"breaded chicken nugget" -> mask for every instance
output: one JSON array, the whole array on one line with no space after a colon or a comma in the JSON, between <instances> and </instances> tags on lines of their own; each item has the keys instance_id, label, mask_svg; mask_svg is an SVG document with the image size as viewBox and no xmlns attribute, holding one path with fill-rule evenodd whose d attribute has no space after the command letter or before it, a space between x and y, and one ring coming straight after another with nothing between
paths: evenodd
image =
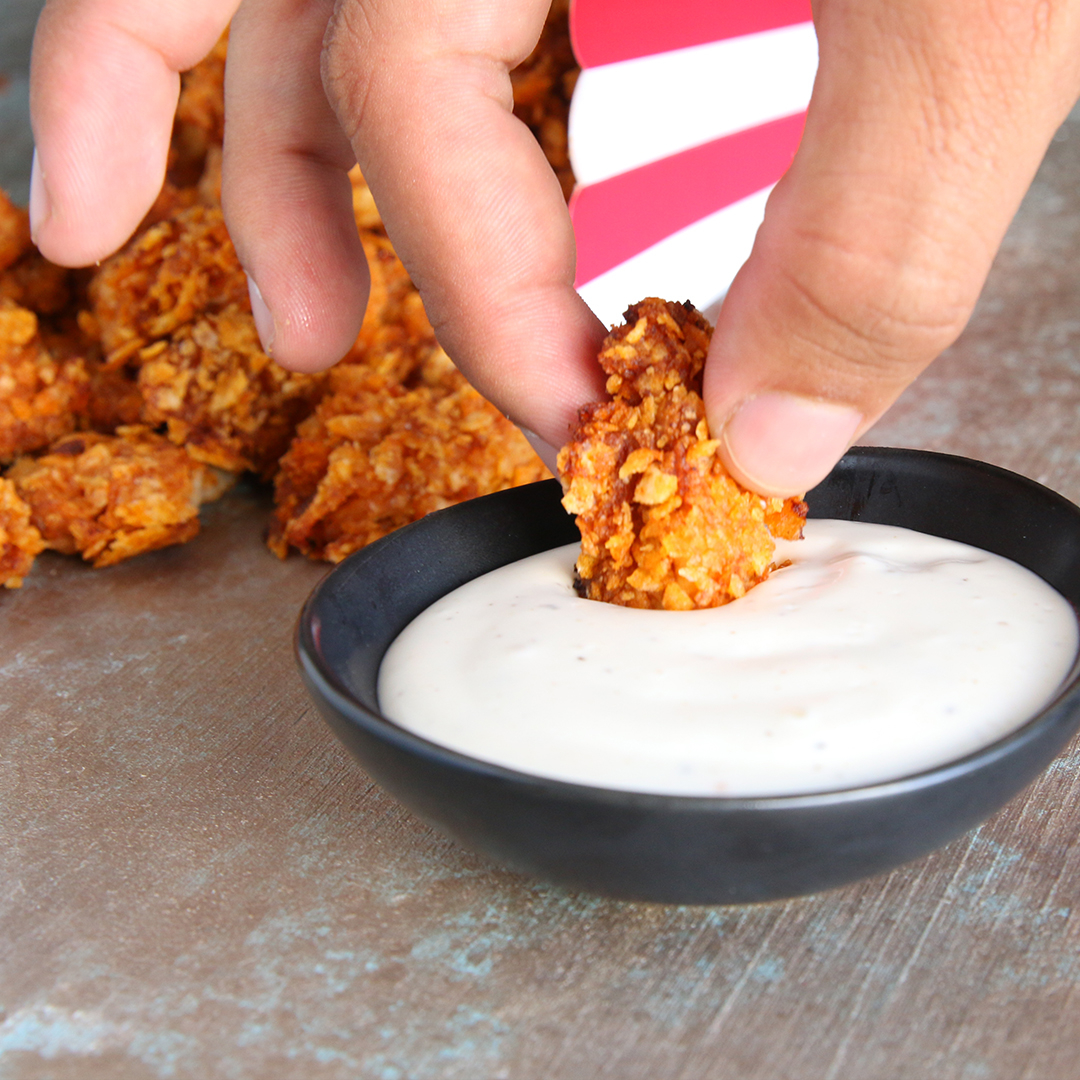
<instances>
[{"instance_id":1,"label":"breaded chicken nugget","mask_svg":"<svg viewBox=\"0 0 1080 1080\"><path fill-rule=\"evenodd\" d=\"M68 283L71 271L46 261L32 245L27 211L15 206L4 191L0 189L0 299L7 299L39 314L56 314L68 304L71 294Z\"/></svg>"},{"instance_id":2,"label":"breaded chicken nugget","mask_svg":"<svg viewBox=\"0 0 1080 1080\"><path fill-rule=\"evenodd\" d=\"M121 427L113 437L91 432L70 435L58 441L40 458L21 457L10 469L7 476L30 509L32 524L40 531L45 547L67 554L79 554L96 567L110 566L128 557L192 539L199 531L198 506L226 490L233 478L194 460L187 452L142 426Z\"/></svg>"},{"instance_id":3,"label":"breaded chicken nugget","mask_svg":"<svg viewBox=\"0 0 1080 1080\"><path fill-rule=\"evenodd\" d=\"M89 292L105 358L110 367L121 365L149 343L165 337L207 311L218 311L230 304L249 305L247 281L225 227L220 208L195 205L156 224L129 243L123 250L105 262L90 283Z\"/></svg>"},{"instance_id":4,"label":"breaded chicken nugget","mask_svg":"<svg viewBox=\"0 0 1080 1080\"><path fill-rule=\"evenodd\" d=\"M371 192L364 178L358 165L355 165L348 174L352 187L352 198L354 217L359 230L382 230L383 226L381 215L375 203Z\"/></svg>"},{"instance_id":5,"label":"breaded chicken nugget","mask_svg":"<svg viewBox=\"0 0 1080 1080\"><path fill-rule=\"evenodd\" d=\"M143 417L148 424L167 424L168 437L200 461L235 473L250 470L269 478L289 444L298 423L310 413L324 389L327 375L291 372L279 366L262 351L251 313L233 304L218 313L206 315L178 329L170 338L145 347L135 358L138 366L138 386L144 402Z\"/></svg>"},{"instance_id":6,"label":"breaded chicken nugget","mask_svg":"<svg viewBox=\"0 0 1080 1080\"><path fill-rule=\"evenodd\" d=\"M467 383L435 343L413 355L414 371L403 383L395 377L410 362L397 346L388 348L366 362L340 366L331 372L331 391L303 424L282 462L275 484L275 513L268 543L283 558L291 545L311 557L335 562L399 527L441 507L542 478L548 473L518 430Z\"/></svg>"},{"instance_id":7,"label":"breaded chicken nugget","mask_svg":"<svg viewBox=\"0 0 1080 1080\"><path fill-rule=\"evenodd\" d=\"M7 300L0 300L0 464L12 461L17 455L40 450L75 428L79 417L86 410L89 394L89 382L83 359L78 356L54 357L41 342L37 315Z\"/></svg>"},{"instance_id":8,"label":"breaded chicken nugget","mask_svg":"<svg viewBox=\"0 0 1080 1080\"><path fill-rule=\"evenodd\" d=\"M0 271L4 271L24 255L31 248L31 240L28 213L13 203L5 191L0 188Z\"/></svg>"},{"instance_id":9,"label":"breaded chicken nugget","mask_svg":"<svg viewBox=\"0 0 1080 1080\"><path fill-rule=\"evenodd\" d=\"M515 115L527 125L535 136L558 179L565 198L569 199L575 183L568 152L568 119L571 99L580 69L574 56L569 33L569 0L554 0L540 38L534 50L511 74Z\"/></svg>"},{"instance_id":10,"label":"breaded chicken nugget","mask_svg":"<svg viewBox=\"0 0 1080 1080\"><path fill-rule=\"evenodd\" d=\"M577 430L558 458L566 509L576 515L583 540L577 569L586 597L632 607L683 610L718 606L739 597L769 574L775 549L774 537L799 538L807 508L800 500L767 499L741 488L725 469L718 454L718 440L711 440L701 394L701 376L712 328L692 306L649 298L627 310L625 325L613 329L598 356L614 400L583 408Z\"/></svg>"},{"instance_id":11,"label":"breaded chicken nugget","mask_svg":"<svg viewBox=\"0 0 1080 1080\"><path fill-rule=\"evenodd\" d=\"M368 263L371 280L371 288L363 322L353 347L345 359L346 363L361 359L370 351L384 350L397 343L409 341L427 348L434 344L434 332L426 315L421 298L389 240L377 232L361 229L360 236Z\"/></svg>"},{"instance_id":12,"label":"breaded chicken nugget","mask_svg":"<svg viewBox=\"0 0 1080 1080\"><path fill-rule=\"evenodd\" d=\"M182 187L194 185L205 166L206 158L212 147L221 147L224 130L224 74L227 56L228 34L228 29L201 62L181 76L181 88L176 111L171 146L169 169L170 180Z\"/></svg>"},{"instance_id":13,"label":"breaded chicken nugget","mask_svg":"<svg viewBox=\"0 0 1080 1080\"><path fill-rule=\"evenodd\" d=\"M19 588L31 568L36 556L45 546L39 530L31 523L30 508L19 496L13 483L0 477L0 585L7 588Z\"/></svg>"}]
</instances>

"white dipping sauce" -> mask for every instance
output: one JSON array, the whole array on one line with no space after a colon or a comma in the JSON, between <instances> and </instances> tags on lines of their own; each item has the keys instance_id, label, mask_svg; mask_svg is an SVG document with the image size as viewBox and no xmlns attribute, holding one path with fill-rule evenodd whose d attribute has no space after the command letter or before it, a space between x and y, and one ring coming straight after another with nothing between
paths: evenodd
<instances>
[{"instance_id":1,"label":"white dipping sauce","mask_svg":"<svg viewBox=\"0 0 1080 1080\"><path fill-rule=\"evenodd\" d=\"M546 552L478 578L435 603L405 629L388 651L379 674L379 697L383 713L411 731L470 756L533 774L613 789L686 795L763 796L835 790L900 777L960 758L1020 726L1050 700L1072 667L1078 644L1077 621L1069 602L1034 574L1004 558L961 544L897 527L811 519L802 541L778 543L776 559L792 561L742 598L718 609L684 612L637 610L581 599L572 588L576 544Z\"/></svg>"}]
</instances>

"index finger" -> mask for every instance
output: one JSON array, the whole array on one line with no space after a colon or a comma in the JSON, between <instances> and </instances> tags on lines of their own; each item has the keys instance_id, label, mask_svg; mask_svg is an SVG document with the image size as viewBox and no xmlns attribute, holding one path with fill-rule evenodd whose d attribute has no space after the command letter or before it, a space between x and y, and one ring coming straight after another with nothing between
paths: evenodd
<instances>
[{"instance_id":1,"label":"index finger","mask_svg":"<svg viewBox=\"0 0 1080 1080\"><path fill-rule=\"evenodd\" d=\"M31 61L30 104L36 150L31 186L31 223L37 245L47 258L64 266L89 265L111 254L130 236L156 196L163 182L181 71L191 68L210 51L233 15L239 0L186 0L182 3L162 3L157 0L49 0L38 22Z\"/></svg>"},{"instance_id":2,"label":"index finger","mask_svg":"<svg viewBox=\"0 0 1080 1080\"><path fill-rule=\"evenodd\" d=\"M559 183L530 130L513 115L509 69L526 57L539 35L548 0L494 0L481 4L466 0L398 0L394 5L367 0L342 0L337 6L324 54L324 85L379 206L387 231L419 290L442 345L479 390L516 421L556 446L565 442L580 405L603 396L603 377L595 358L604 329L573 288L575 249L571 223Z\"/></svg>"}]
</instances>

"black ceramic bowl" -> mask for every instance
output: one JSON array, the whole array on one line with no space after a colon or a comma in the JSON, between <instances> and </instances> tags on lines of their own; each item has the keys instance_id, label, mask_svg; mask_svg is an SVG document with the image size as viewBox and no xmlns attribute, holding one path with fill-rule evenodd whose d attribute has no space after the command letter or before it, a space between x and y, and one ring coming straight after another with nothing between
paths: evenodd
<instances>
[{"instance_id":1,"label":"black ceramic bowl","mask_svg":"<svg viewBox=\"0 0 1080 1080\"><path fill-rule=\"evenodd\" d=\"M464 582L510 562L577 539L576 527L561 507L559 483L549 481L475 500L428 516L347 559L318 585L298 619L297 650L302 676L322 715L373 778L417 813L461 843L521 871L571 887L620 898L681 903L739 903L807 894L880 872L931 851L979 823L1029 783L1054 758L1080 722L1080 664L1048 707L1014 733L959 761L898 780L829 793L766 798L719 798L627 793L550 780L479 761L419 738L380 715L376 693L378 667L393 638L423 609ZM811 516L893 524L957 540L1006 556L1038 573L1080 610L1080 508L1030 480L988 465L956 457L896 449L854 449L808 497Z\"/></svg>"}]
</instances>

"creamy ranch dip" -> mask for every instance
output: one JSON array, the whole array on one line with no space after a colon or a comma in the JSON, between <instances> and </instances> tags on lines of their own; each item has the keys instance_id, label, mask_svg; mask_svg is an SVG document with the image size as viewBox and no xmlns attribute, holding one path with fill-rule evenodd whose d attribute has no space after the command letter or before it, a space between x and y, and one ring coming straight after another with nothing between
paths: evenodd
<instances>
[{"instance_id":1,"label":"creamy ranch dip","mask_svg":"<svg viewBox=\"0 0 1080 1080\"><path fill-rule=\"evenodd\" d=\"M962 757L1022 725L1052 697L1073 665L1078 643L1077 619L1067 601L1033 573L997 555L910 530L848 521L810 520L803 541L778 543L777 561L792 561L744 597L719 609L688 612L644 611L584 600L572 589L576 544L546 552L476 579L426 609L394 642L380 667L379 696L382 713L416 734L474 757L537 775L621 790L689 795L756 796L811 793L897 778Z\"/></svg>"}]
</instances>

